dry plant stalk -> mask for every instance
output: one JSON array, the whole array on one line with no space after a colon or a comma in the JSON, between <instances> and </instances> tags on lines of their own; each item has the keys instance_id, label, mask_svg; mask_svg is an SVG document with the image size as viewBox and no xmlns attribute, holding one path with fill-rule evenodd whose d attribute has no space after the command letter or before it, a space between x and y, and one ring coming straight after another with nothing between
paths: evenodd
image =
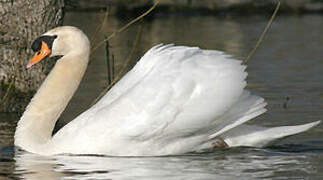
<instances>
[{"instance_id":1,"label":"dry plant stalk","mask_svg":"<svg viewBox=\"0 0 323 180\"><path fill-rule=\"evenodd\" d=\"M123 65L123 66L118 74L113 80L100 94L91 104L90 107L94 105L97 101L107 93L115 83L119 81L126 71L127 67L131 60L136 48L138 45L142 31L142 25L141 23L138 27L138 28L134 44L133 45L129 55L126 60L126 61Z\"/></svg>"},{"instance_id":2,"label":"dry plant stalk","mask_svg":"<svg viewBox=\"0 0 323 180\"><path fill-rule=\"evenodd\" d=\"M280 2L279 0L274 11L270 19L261 35L258 40L255 46L244 60L244 61L242 62L247 63L249 59L253 56L255 52L260 45L263 40L263 39L265 35L268 31L270 27L271 26L274 19L275 18L280 6Z\"/></svg>"},{"instance_id":3,"label":"dry plant stalk","mask_svg":"<svg viewBox=\"0 0 323 180\"><path fill-rule=\"evenodd\" d=\"M106 51L106 57L107 73L108 81L108 85L110 85L114 79L115 70L114 67L114 56L112 52L110 57L110 52L109 47L110 49L109 41L106 41L105 49ZM107 38L106 36L105 39Z\"/></svg>"},{"instance_id":4,"label":"dry plant stalk","mask_svg":"<svg viewBox=\"0 0 323 180\"><path fill-rule=\"evenodd\" d=\"M127 67L130 62L130 61L132 58L136 48L138 45L142 32L142 25L141 23L138 27L138 28L134 44L131 50L129 55L126 60L126 64L125 62L121 70L118 75L115 79L115 81L118 81L124 73L125 72Z\"/></svg>"},{"instance_id":5,"label":"dry plant stalk","mask_svg":"<svg viewBox=\"0 0 323 180\"><path fill-rule=\"evenodd\" d=\"M13 64L14 67L15 65L15 72L12 76L12 80L13 79L9 85L3 97L2 98L2 102L0 102L0 113L5 106L7 102L8 98L10 98L9 95L14 86L14 85L16 81L16 77L18 77L20 73L19 68L17 68L17 64Z\"/></svg>"},{"instance_id":6,"label":"dry plant stalk","mask_svg":"<svg viewBox=\"0 0 323 180\"><path fill-rule=\"evenodd\" d=\"M107 70L108 84L111 84L113 80L114 76L113 74L115 73L111 72L115 70L111 67L113 63L111 61L112 57L110 60L110 53L109 49L110 45L109 46L109 41L106 41L105 49L106 53L106 60ZM105 39L107 38L106 36Z\"/></svg>"},{"instance_id":7,"label":"dry plant stalk","mask_svg":"<svg viewBox=\"0 0 323 180\"><path fill-rule=\"evenodd\" d=\"M108 41L112 38L117 34L124 31L126 29L131 25L135 23L147 15L153 10L154 10L157 5L158 5L159 1L156 1L150 9L149 9L141 15L131 21L116 31L111 34L108 38L100 42L95 46L91 49L91 53L93 53L96 49L102 45L107 41Z\"/></svg>"},{"instance_id":8,"label":"dry plant stalk","mask_svg":"<svg viewBox=\"0 0 323 180\"><path fill-rule=\"evenodd\" d=\"M94 43L97 38L98 33L101 32L106 23L108 19L109 13L109 9L107 6L106 11L104 15L104 19L103 17L102 23L99 24L96 28L93 35L92 34L91 43Z\"/></svg>"},{"instance_id":9,"label":"dry plant stalk","mask_svg":"<svg viewBox=\"0 0 323 180\"><path fill-rule=\"evenodd\" d=\"M94 105L112 86L121 78L123 74L126 70L126 68L130 61L134 52L136 46L137 46L142 29L141 25L140 27L139 25L138 29L135 42L129 55L127 58L125 63L121 70L117 76L100 94L91 104L90 107ZM131 21L113 33L95 46L91 49L91 54L98 48L115 36L117 34L124 31L126 29L131 25L135 23L140 20L147 15L153 10L154 10L157 5L158 5L159 1L156 1L150 9L149 9L141 15Z\"/></svg>"},{"instance_id":10,"label":"dry plant stalk","mask_svg":"<svg viewBox=\"0 0 323 180\"><path fill-rule=\"evenodd\" d=\"M3 95L2 101L0 105L0 112L1 110L5 105L7 100L7 99L9 96L9 94L14 84L15 80L15 77L14 79L9 85L4 96Z\"/></svg>"}]
</instances>

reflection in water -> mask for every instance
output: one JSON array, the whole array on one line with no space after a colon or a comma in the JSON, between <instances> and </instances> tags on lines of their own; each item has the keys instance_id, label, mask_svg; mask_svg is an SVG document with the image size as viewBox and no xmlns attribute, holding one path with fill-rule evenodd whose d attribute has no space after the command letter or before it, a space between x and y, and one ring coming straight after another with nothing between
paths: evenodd
<instances>
[{"instance_id":1,"label":"reflection in water","mask_svg":"<svg viewBox=\"0 0 323 180\"><path fill-rule=\"evenodd\" d=\"M73 179L141 179L213 179L217 178L224 179L234 179L239 178L242 173L244 178L252 179L255 178L268 178L278 176L287 173L290 178L301 178L317 172L310 163L311 158L301 154L291 154L255 149L242 149L223 150L207 154L191 154L179 156L157 157L117 157L95 156L75 156L63 155L46 157L24 152L20 152L15 155L16 166L15 177L22 177L26 179L55 179L62 177Z\"/></svg>"}]
</instances>

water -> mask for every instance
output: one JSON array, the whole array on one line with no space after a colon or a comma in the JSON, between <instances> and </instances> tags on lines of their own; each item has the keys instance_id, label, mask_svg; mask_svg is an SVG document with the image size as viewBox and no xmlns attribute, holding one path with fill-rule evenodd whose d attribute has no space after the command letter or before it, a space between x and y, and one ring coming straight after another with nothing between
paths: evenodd
<instances>
[{"instance_id":1,"label":"water","mask_svg":"<svg viewBox=\"0 0 323 180\"><path fill-rule=\"evenodd\" d=\"M209 153L161 157L117 157L95 156L73 156L65 155L46 157L36 155L21 151L15 152L13 145L13 136L16 123L19 118L17 114L0 114L0 179L10 178L17 179L56 179L60 178L67 179L217 179L323 179L323 142L322 137L323 125L312 129L308 132L281 140L274 146L265 149L249 148L240 148L219 150ZM304 16L279 16L275 21L266 37L254 56L248 63L248 87L252 92L265 98L268 103L268 112L252 122L265 126L297 124L315 121L323 118L323 55L322 51L323 39L323 16L317 15L306 15ZM143 23L143 31L140 42L134 53L133 59L137 59L152 46L162 42L198 46L205 48L222 50L241 59L247 56L257 40L268 20L267 16L230 17L226 16L189 16L174 15L158 17ZM100 48L93 54L91 63L79 90L60 119L62 123L68 121L87 108L92 101L106 85L107 80L104 48ZM135 25L110 41L111 49L116 59L117 71L121 68L129 53L136 36L137 26ZM65 24L78 26L88 34L93 35L99 19L103 18L103 12L73 12L66 15ZM103 31L97 34L99 39L126 23L125 21L110 17Z\"/></svg>"}]
</instances>

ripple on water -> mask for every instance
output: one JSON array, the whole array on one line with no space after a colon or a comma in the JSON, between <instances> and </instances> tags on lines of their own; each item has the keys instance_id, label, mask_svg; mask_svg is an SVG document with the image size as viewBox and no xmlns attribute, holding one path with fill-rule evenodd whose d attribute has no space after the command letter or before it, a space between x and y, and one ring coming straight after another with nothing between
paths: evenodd
<instances>
[{"instance_id":1,"label":"ripple on water","mask_svg":"<svg viewBox=\"0 0 323 180\"><path fill-rule=\"evenodd\" d=\"M323 162L323 156L316 156L322 153L323 150L313 147L316 151L312 151L309 145L305 150L303 146L295 145L284 145L266 149L250 148L244 148L222 149L207 153L194 153L176 156L152 157L123 157L101 156L89 155L85 156L81 155L70 155L42 156L22 151L14 152L12 147L1 149L0 156L0 171L3 172L0 176L5 177L35 179L55 179L59 178L70 179L131 179L135 178L146 179L212 179L216 178L225 179L250 179L269 178L286 177L299 179L309 177L323 177L320 170L322 163L317 164L318 159ZM292 149L297 149L292 152L285 149Z\"/></svg>"}]
</instances>

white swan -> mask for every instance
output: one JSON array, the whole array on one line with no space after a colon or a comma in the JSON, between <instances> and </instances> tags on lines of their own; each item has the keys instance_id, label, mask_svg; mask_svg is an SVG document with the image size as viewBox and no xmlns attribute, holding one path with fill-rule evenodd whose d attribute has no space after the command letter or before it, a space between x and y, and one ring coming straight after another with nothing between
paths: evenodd
<instances>
[{"instance_id":1,"label":"white swan","mask_svg":"<svg viewBox=\"0 0 323 180\"><path fill-rule=\"evenodd\" d=\"M266 111L264 99L260 97L252 95L244 89L246 84L245 79L248 73L244 72L246 67L241 65L241 61L235 60L230 56L216 50L203 50L196 47L191 47L167 45L159 45L152 48L145 54L133 69L129 72L96 104L69 123L52 136L52 131L56 121L68 103L79 84L88 64L90 45L89 40L83 32L75 27L66 26L52 29L35 40L32 46L33 50L37 52L26 67L30 67L48 56L62 56L56 63L54 67L29 104L19 122L15 134L15 145L29 152L45 155L66 153L75 154L95 154L133 156L160 155L179 154L194 151L198 151L220 145L235 146L264 146L276 139L305 131L318 124L320 121L298 126L268 128L252 128L242 124Z\"/></svg>"}]
</instances>

